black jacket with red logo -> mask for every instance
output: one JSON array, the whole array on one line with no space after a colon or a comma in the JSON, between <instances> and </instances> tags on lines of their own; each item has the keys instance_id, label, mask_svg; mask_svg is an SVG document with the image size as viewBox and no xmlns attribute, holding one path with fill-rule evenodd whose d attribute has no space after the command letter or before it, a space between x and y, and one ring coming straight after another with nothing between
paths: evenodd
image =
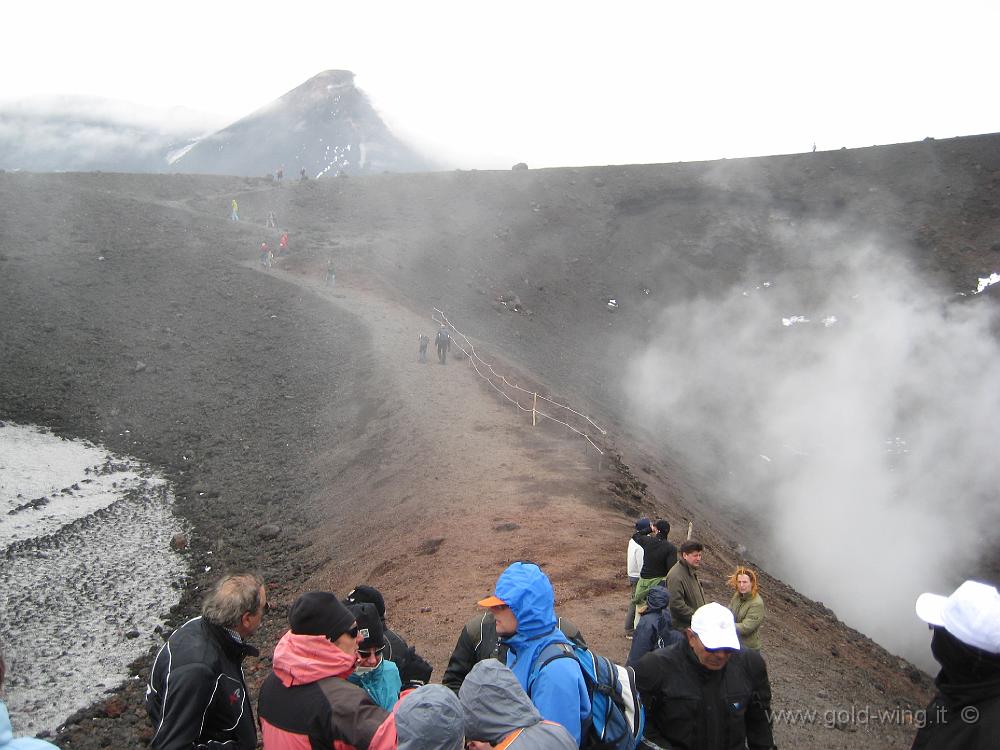
<instances>
[{"instance_id":1,"label":"black jacket with red logo","mask_svg":"<svg viewBox=\"0 0 1000 750\"><path fill-rule=\"evenodd\" d=\"M152 668L146 694L146 706L155 731L150 745L155 750L191 749L214 742L233 750L255 750L257 737L254 718L240 662L248 655L257 656L258 652L254 647L238 641L223 628L196 616L174 632L157 655Z\"/></svg>"}]
</instances>

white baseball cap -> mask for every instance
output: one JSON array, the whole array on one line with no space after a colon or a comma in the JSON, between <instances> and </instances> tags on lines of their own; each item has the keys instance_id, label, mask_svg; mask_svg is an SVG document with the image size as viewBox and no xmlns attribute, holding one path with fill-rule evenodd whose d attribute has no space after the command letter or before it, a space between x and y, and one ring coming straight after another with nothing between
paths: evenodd
<instances>
[{"instance_id":1,"label":"white baseball cap","mask_svg":"<svg viewBox=\"0 0 1000 750\"><path fill-rule=\"evenodd\" d=\"M697 609L692 617L691 628L698 636L705 648L710 649L728 648L740 650L740 643L736 631L733 613L727 608L717 603L712 602Z\"/></svg>"},{"instance_id":2,"label":"white baseball cap","mask_svg":"<svg viewBox=\"0 0 1000 750\"><path fill-rule=\"evenodd\" d=\"M967 645L995 654L1000 654L1000 594L995 587L977 581L967 580L948 597L931 593L923 593L917 598L915 607L917 616L926 623L935 626L942 626L952 635Z\"/></svg>"}]
</instances>

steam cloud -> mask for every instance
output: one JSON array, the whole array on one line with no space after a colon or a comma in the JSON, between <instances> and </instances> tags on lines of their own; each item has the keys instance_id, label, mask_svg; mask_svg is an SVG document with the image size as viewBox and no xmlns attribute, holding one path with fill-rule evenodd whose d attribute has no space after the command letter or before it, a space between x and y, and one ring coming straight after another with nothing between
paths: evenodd
<instances>
[{"instance_id":1,"label":"steam cloud","mask_svg":"<svg viewBox=\"0 0 1000 750\"><path fill-rule=\"evenodd\" d=\"M647 425L682 437L691 461L721 480L720 493L744 508L759 525L744 541L754 559L807 595L824 601L840 618L896 652L930 669L927 628L914 616L914 600L923 590L949 594L994 547L997 538L1000 428L1000 347L990 330L993 314L986 298L955 296L930 288L910 271L904 258L873 239L842 244L828 227L812 227L797 234L797 247L809 246L808 266L786 245L782 274L731 290L720 299L699 299L668 308L662 316L660 336L634 363L626 378L631 404ZM788 325L795 314L809 319Z\"/></svg>"}]
</instances>

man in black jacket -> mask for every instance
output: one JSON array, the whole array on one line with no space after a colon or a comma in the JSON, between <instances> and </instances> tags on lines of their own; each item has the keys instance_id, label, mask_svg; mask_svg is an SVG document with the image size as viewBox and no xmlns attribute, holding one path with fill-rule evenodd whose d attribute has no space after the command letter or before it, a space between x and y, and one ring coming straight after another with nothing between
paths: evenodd
<instances>
[{"instance_id":1,"label":"man in black jacket","mask_svg":"<svg viewBox=\"0 0 1000 750\"><path fill-rule=\"evenodd\" d=\"M912 746L913 750L943 750L947 748L962 748L966 750L985 750L996 747L1000 733L1000 592L993 586L974 581L967 581L948 597L927 593L921 595L916 602L916 614L933 628L930 650L942 667L934 682L938 692L926 710L926 720L917 733Z\"/></svg>"},{"instance_id":2,"label":"man in black jacket","mask_svg":"<svg viewBox=\"0 0 1000 750\"><path fill-rule=\"evenodd\" d=\"M493 613L487 610L484 614L477 614L470 619L463 628L442 678L442 683L457 693L465 679L476 663L490 658L499 659L502 663L506 663L507 647L499 641L496 631L496 623ZM558 617L557 621L559 629L575 644L586 647L586 642L578 627L566 618Z\"/></svg>"},{"instance_id":3,"label":"man in black jacket","mask_svg":"<svg viewBox=\"0 0 1000 750\"><path fill-rule=\"evenodd\" d=\"M764 661L758 652L748 649L741 650L732 613L722 605L711 603L698 608L693 617L691 627L685 630L686 640L646 654L635 665L636 685L645 706L647 719L645 737L656 745L674 750L773 750L774 745L770 713L771 690Z\"/></svg>"},{"instance_id":4,"label":"man in black jacket","mask_svg":"<svg viewBox=\"0 0 1000 750\"><path fill-rule=\"evenodd\" d=\"M227 750L255 750L257 737L254 718L240 662L248 655L257 656L258 650L245 642L259 627L268 607L264 585L257 575L247 572L235 572L226 575L216 583L203 603L201 616L194 618L172 633L157 655L152 668L146 694L146 707L154 729L151 747L155 750L174 750L196 748Z\"/></svg>"},{"instance_id":5,"label":"man in black jacket","mask_svg":"<svg viewBox=\"0 0 1000 750\"><path fill-rule=\"evenodd\" d=\"M653 523L654 533L643 537L634 537L636 542L643 548L642 565L639 578L633 594L633 603L638 607L644 606L646 599L646 594L650 588L660 584L677 561L678 548L667 540L670 529L670 523L662 518Z\"/></svg>"}]
</instances>

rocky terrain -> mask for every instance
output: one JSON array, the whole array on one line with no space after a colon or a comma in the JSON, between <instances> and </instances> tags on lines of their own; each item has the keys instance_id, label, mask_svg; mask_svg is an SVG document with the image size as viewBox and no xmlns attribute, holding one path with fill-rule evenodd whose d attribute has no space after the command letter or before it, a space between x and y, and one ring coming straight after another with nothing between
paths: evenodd
<instances>
[{"instance_id":1,"label":"rocky terrain","mask_svg":"<svg viewBox=\"0 0 1000 750\"><path fill-rule=\"evenodd\" d=\"M662 311L676 300L720 300L736 285L801 270L797 312L821 291L807 241L775 243L775 236L816 239L819 225L850 236L878 233L901 251L926 284L949 297L1000 265L1000 136L980 137L879 148L711 163L369 176L276 185L262 179L178 175L0 174L0 283L5 323L0 332L0 417L83 437L157 466L176 487L175 513L191 526L189 585L162 608L173 626L197 610L202 590L224 565L258 567L266 577L275 609L258 637L263 657L246 664L252 686L263 680L289 604L303 591L320 587L342 593L365 581L386 592L389 622L434 663L438 679L463 623L506 563L527 557L542 563L554 582L559 610L577 621L598 651L623 660L624 547L636 514L664 515L682 538L690 524L707 547L703 579L708 596L727 603L726 574L738 561L766 559L753 548L764 522L729 502L730 485L693 455L727 457L725 447L703 442L686 426L640 419L624 382L630 358L663 329ZM840 621L837 612L793 589L765 566L761 588L769 609L764 640L777 710L805 711L777 721L777 743L788 748L905 747L931 690L930 676ZM573 421L593 442L550 422L531 428L531 399L521 394L519 410L458 351L446 366L417 363L417 333L433 333L437 309L470 339L479 355L510 381L589 415L606 433ZM136 659L132 679L65 723L55 740L64 748L139 747L150 734L140 700L150 654ZM289 230L291 252L268 271L258 267L257 247ZM995 286L958 304L995 306ZM977 572L995 576L995 560L979 557ZM232 198L239 200L243 222L227 221ZM335 286L324 283L329 264L337 270Z\"/></svg>"}]
</instances>

